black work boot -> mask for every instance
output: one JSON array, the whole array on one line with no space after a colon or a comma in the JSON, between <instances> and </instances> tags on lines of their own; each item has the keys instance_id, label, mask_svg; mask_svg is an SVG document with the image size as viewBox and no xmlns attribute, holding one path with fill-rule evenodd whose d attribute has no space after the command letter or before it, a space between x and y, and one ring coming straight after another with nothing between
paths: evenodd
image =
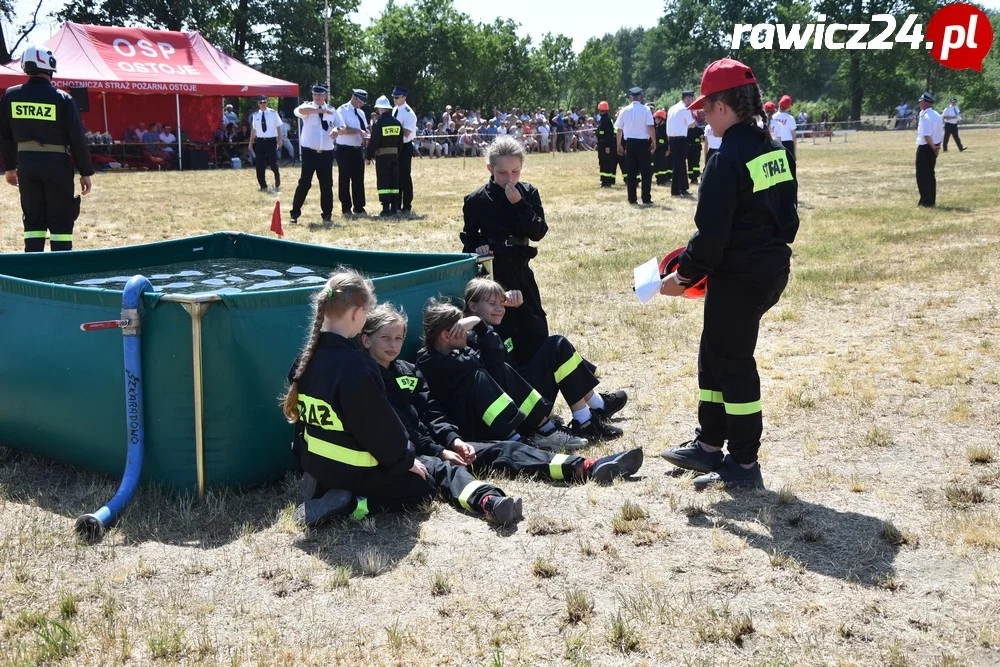
<instances>
[{"instance_id":1,"label":"black work boot","mask_svg":"<svg viewBox=\"0 0 1000 667\"><path fill-rule=\"evenodd\" d=\"M482 503L482 508L485 514L493 519L498 523L505 526L514 523L522 518L522 500L518 498L494 495L490 495L485 497Z\"/></svg>"},{"instance_id":2,"label":"black work boot","mask_svg":"<svg viewBox=\"0 0 1000 667\"><path fill-rule=\"evenodd\" d=\"M643 462L643 449L635 448L597 459L587 468L586 473L587 478L599 484L609 484L616 478L631 476L639 470Z\"/></svg>"},{"instance_id":3,"label":"black work boot","mask_svg":"<svg viewBox=\"0 0 1000 667\"><path fill-rule=\"evenodd\" d=\"M350 491L342 489L331 489L319 498L310 499L297 506L293 514L295 520L305 523L310 529L332 519L350 514L355 505L354 496Z\"/></svg>"},{"instance_id":4,"label":"black work boot","mask_svg":"<svg viewBox=\"0 0 1000 667\"><path fill-rule=\"evenodd\" d=\"M707 473L714 471L723 465L724 456L721 450L714 452L709 452L702 448L698 440L691 440L673 449L664 450L660 456L676 466L684 469Z\"/></svg>"},{"instance_id":5,"label":"black work boot","mask_svg":"<svg viewBox=\"0 0 1000 667\"><path fill-rule=\"evenodd\" d=\"M758 489L765 489L759 463L755 463L752 468L745 468L733 459L727 455L722 466L715 471L694 478L693 482L696 490L702 490L712 484L721 484L728 488L736 487Z\"/></svg>"}]
</instances>

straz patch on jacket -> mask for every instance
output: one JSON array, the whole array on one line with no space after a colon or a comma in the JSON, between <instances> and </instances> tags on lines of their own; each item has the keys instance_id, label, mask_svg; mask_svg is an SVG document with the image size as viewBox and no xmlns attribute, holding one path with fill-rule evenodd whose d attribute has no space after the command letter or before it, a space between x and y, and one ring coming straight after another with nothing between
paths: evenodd
<instances>
[{"instance_id":1,"label":"straz patch on jacket","mask_svg":"<svg viewBox=\"0 0 1000 667\"><path fill-rule=\"evenodd\" d=\"M794 180L788 164L786 151L782 148L764 154L746 164L754 184L753 193L768 189L783 182Z\"/></svg>"},{"instance_id":2,"label":"straz patch on jacket","mask_svg":"<svg viewBox=\"0 0 1000 667\"><path fill-rule=\"evenodd\" d=\"M514 343L512 338L507 338L503 343L508 354L513 352L514 347Z\"/></svg>"},{"instance_id":3,"label":"straz patch on jacket","mask_svg":"<svg viewBox=\"0 0 1000 667\"><path fill-rule=\"evenodd\" d=\"M13 102L11 110L11 118L16 119L26 119L48 121L56 121L56 105L48 103Z\"/></svg>"},{"instance_id":4,"label":"straz patch on jacket","mask_svg":"<svg viewBox=\"0 0 1000 667\"><path fill-rule=\"evenodd\" d=\"M414 391L416 388L419 380L413 376L398 376L396 380L399 387L404 390Z\"/></svg>"},{"instance_id":5,"label":"straz patch on jacket","mask_svg":"<svg viewBox=\"0 0 1000 667\"><path fill-rule=\"evenodd\" d=\"M306 395L300 393L298 403L299 418L307 424L331 431L344 431L344 427L337 414L329 404L323 400Z\"/></svg>"},{"instance_id":6,"label":"straz patch on jacket","mask_svg":"<svg viewBox=\"0 0 1000 667\"><path fill-rule=\"evenodd\" d=\"M382 136L396 136L400 135L402 129L401 126L383 126L382 129Z\"/></svg>"}]
</instances>

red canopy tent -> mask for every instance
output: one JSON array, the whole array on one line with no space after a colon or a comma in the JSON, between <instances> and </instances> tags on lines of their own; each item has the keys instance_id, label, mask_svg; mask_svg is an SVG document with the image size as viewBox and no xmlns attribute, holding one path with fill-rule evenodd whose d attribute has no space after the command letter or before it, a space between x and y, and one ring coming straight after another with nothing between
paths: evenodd
<instances>
[{"instance_id":1,"label":"red canopy tent","mask_svg":"<svg viewBox=\"0 0 1000 667\"><path fill-rule=\"evenodd\" d=\"M209 43L197 32L178 32L136 28L94 26L67 22L45 44L56 56L59 67L53 82L59 88L85 88L100 95L101 101L82 114L84 125L91 130L103 130L120 139L130 124L171 121L175 116L178 138L182 126L193 141L209 141L221 120L222 97L253 97L259 95L297 97L299 93L297 84L271 77L231 58ZM26 81L17 62L0 69L0 89Z\"/></svg>"}]
</instances>

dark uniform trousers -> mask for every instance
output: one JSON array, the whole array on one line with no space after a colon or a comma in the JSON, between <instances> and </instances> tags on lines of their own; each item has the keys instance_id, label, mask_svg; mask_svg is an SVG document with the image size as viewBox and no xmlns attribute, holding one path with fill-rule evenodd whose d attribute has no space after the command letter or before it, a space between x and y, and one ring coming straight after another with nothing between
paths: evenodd
<instances>
[{"instance_id":1,"label":"dark uniform trousers","mask_svg":"<svg viewBox=\"0 0 1000 667\"><path fill-rule=\"evenodd\" d=\"M687 156L687 136L671 136L668 140L672 159L671 164L672 173L671 190L671 195L678 195L688 191L689 185L686 166Z\"/></svg>"},{"instance_id":2,"label":"dark uniform trousers","mask_svg":"<svg viewBox=\"0 0 1000 667\"><path fill-rule=\"evenodd\" d=\"M499 384L484 368L474 372L463 396L456 397L448 403L467 406L466 414L448 414L456 423L461 433L469 433L475 440L504 440L514 432L527 436L535 432L539 426L545 422L553 405L548 401L511 367L505 364L503 382Z\"/></svg>"},{"instance_id":3,"label":"dark uniform trousers","mask_svg":"<svg viewBox=\"0 0 1000 667\"><path fill-rule=\"evenodd\" d=\"M781 144L794 159L795 155L795 143L792 141L782 141Z\"/></svg>"},{"instance_id":4,"label":"dark uniform trousers","mask_svg":"<svg viewBox=\"0 0 1000 667\"><path fill-rule=\"evenodd\" d=\"M476 459L470 466L471 472L478 476L493 472L499 472L511 477L524 474L529 477L543 477L553 480L582 481L580 474L584 460L582 457L548 452L517 441L501 441L497 442L468 442L476 450Z\"/></svg>"},{"instance_id":5,"label":"dark uniform trousers","mask_svg":"<svg viewBox=\"0 0 1000 667\"><path fill-rule=\"evenodd\" d=\"M363 148L338 144L336 152L339 175L338 195L343 213L350 213L353 201L353 212L359 213L366 205L364 185L364 155Z\"/></svg>"},{"instance_id":6,"label":"dark uniform trousers","mask_svg":"<svg viewBox=\"0 0 1000 667\"><path fill-rule=\"evenodd\" d=\"M412 168L412 161L414 148L412 143L403 143L399 153L398 164L398 178L402 211L407 211L411 209L413 197Z\"/></svg>"},{"instance_id":7,"label":"dark uniform trousers","mask_svg":"<svg viewBox=\"0 0 1000 667\"><path fill-rule=\"evenodd\" d=\"M401 162L395 148L389 149L380 149L388 152L380 156L376 151L375 161L378 198L384 209L394 211L399 208L400 186L400 168ZM403 152L407 150L404 144Z\"/></svg>"},{"instance_id":8,"label":"dark uniform trousers","mask_svg":"<svg viewBox=\"0 0 1000 667\"><path fill-rule=\"evenodd\" d=\"M924 144L917 146L916 159L916 179L920 197L919 202L920 206L934 207L936 203L936 183L935 170L937 157L931 145Z\"/></svg>"},{"instance_id":9,"label":"dark uniform trousers","mask_svg":"<svg viewBox=\"0 0 1000 667\"><path fill-rule=\"evenodd\" d=\"M275 184L275 189L280 188L280 176L277 153L277 138L266 138L256 137L254 146L256 158L255 162L256 172L259 187L263 189L267 187L266 178L266 168L270 168L274 174Z\"/></svg>"},{"instance_id":10,"label":"dark uniform trousers","mask_svg":"<svg viewBox=\"0 0 1000 667\"><path fill-rule=\"evenodd\" d=\"M728 440L730 456L739 463L748 464L756 461L762 432L762 419L760 399L760 382L754 357L761 317L777 302L788 281L788 268L781 272L772 274L735 276L724 274L713 274L710 278L704 305L704 323L698 358L698 379L700 388L697 439L708 445L720 447Z\"/></svg>"},{"instance_id":11,"label":"dark uniform trousers","mask_svg":"<svg viewBox=\"0 0 1000 667\"><path fill-rule=\"evenodd\" d=\"M960 150L964 150L963 145L959 137L958 130L958 123L943 123L944 129L943 150L947 152L948 148L949 137L953 136L956 144Z\"/></svg>"},{"instance_id":12,"label":"dark uniform trousers","mask_svg":"<svg viewBox=\"0 0 1000 667\"><path fill-rule=\"evenodd\" d=\"M640 175L642 186L641 191L643 203L651 203L652 167L649 139L624 139L623 144L625 153L622 163L622 168L626 175L626 181L628 192L628 201L635 204L637 200L636 194Z\"/></svg>"},{"instance_id":13,"label":"dark uniform trousers","mask_svg":"<svg viewBox=\"0 0 1000 667\"><path fill-rule=\"evenodd\" d=\"M311 187L314 173L319 183L321 211L323 219L331 218L333 205L332 186L333 151L319 151L302 146L301 151L302 156L301 173L294 196L291 214L292 218L298 218L301 213L302 206Z\"/></svg>"},{"instance_id":14,"label":"dark uniform trousers","mask_svg":"<svg viewBox=\"0 0 1000 667\"><path fill-rule=\"evenodd\" d=\"M521 307L506 310L505 318L509 318L511 327L517 330L520 337L524 339L524 344L531 349L538 349L549 336L546 314L542 307L539 289L534 274L525 258L497 257L493 263L493 278L508 290L518 290L522 292L524 301Z\"/></svg>"},{"instance_id":15,"label":"dark uniform trousers","mask_svg":"<svg viewBox=\"0 0 1000 667\"><path fill-rule=\"evenodd\" d=\"M666 185L671 176L671 172L667 154L668 147L665 135L663 136L657 136L657 143L656 150L653 157L653 174L657 185Z\"/></svg>"},{"instance_id":16,"label":"dark uniform trousers","mask_svg":"<svg viewBox=\"0 0 1000 667\"><path fill-rule=\"evenodd\" d=\"M59 153L19 151L17 172L19 184L19 192L23 215L25 252L43 252L45 244L46 230L50 232L50 247L52 251L67 251L72 249L72 236L75 222L80 213L81 199L79 195L74 196L74 171L68 155Z\"/></svg>"},{"instance_id":17,"label":"dark uniform trousers","mask_svg":"<svg viewBox=\"0 0 1000 667\"><path fill-rule=\"evenodd\" d=\"M697 183L701 174L701 168L700 164L702 151L703 131L696 133L699 128L693 128L689 131L687 153L687 174L691 183Z\"/></svg>"},{"instance_id":18,"label":"dark uniform trousers","mask_svg":"<svg viewBox=\"0 0 1000 667\"><path fill-rule=\"evenodd\" d=\"M569 340L562 335L554 335L547 338L531 359L520 371L523 376L549 403L554 403L557 396L557 392L561 392L567 403L572 405L580 401L600 383L593 372L593 366L584 360Z\"/></svg>"},{"instance_id":19,"label":"dark uniform trousers","mask_svg":"<svg viewBox=\"0 0 1000 667\"><path fill-rule=\"evenodd\" d=\"M599 145L597 150L599 163L600 182L603 187L611 186L615 184L618 165L618 158L616 145L609 144L603 146Z\"/></svg>"}]
</instances>

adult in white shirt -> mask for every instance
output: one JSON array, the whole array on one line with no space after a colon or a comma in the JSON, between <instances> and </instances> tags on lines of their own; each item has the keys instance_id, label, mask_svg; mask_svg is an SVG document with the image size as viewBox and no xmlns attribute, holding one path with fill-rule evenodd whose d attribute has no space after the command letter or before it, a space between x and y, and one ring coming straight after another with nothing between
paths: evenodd
<instances>
[{"instance_id":1,"label":"adult in white shirt","mask_svg":"<svg viewBox=\"0 0 1000 667\"><path fill-rule=\"evenodd\" d=\"M966 150L959 137L958 130L958 124L961 119L960 110L957 104L957 98L952 97L949 105L942 114L944 129L943 150L947 152L948 148L949 137L953 136L960 152Z\"/></svg>"},{"instance_id":2,"label":"adult in white shirt","mask_svg":"<svg viewBox=\"0 0 1000 667\"><path fill-rule=\"evenodd\" d=\"M332 221L332 171L334 151L334 140L344 123L339 113L327 104L328 89L324 86L317 84L312 87L312 100L298 106L294 111L294 115L302 120L302 127L300 137L301 161L301 172L294 196L290 217L292 223L297 223L301 213L302 206L311 187L314 173L320 185L320 199L322 220L328 223Z\"/></svg>"},{"instance_id":3,"label":"adult in white shirt","mask_svg":"<svg viewBox=\"0 0 1000 667\"><path fill-rule=\"evenodd\" d=\"M393 101L395 106L391 115L399 121L403 129L403 145L400 150L398 162L399 184L401 199L401 212L406 216L412 211L413 187L411 172L414 147L413 143L417 130L417 115L407 103L408 91L396 85L392 93Z\"/></svg>"},{"instance_id":4,"label":"adult in white shirt","mask_svg":"<svg viewBox=\"0 0 1000 667\"><path fill-rule=\"evenodd\" d=\"M704 127L705 135L705 140L703 149L704 153L704 161L707 169L708 160L717 152L721 145L722 140L722 136L716 136L710 124Z\"/></svg>"},{"instance_id":5,"label":"adult in white shirt","mask_svg":"<svg viewBox=\"0 0 1000 667\"><path fill-rule=\"evenodd\" d=\"M943 138L943 125L941 116L933 109L934 99L930 92L925 92L920 96L919 103L920 109L916 141L917 148L916 157L916 177L920 197L918 205L926 207L934 207L936 203L936 180L935 173L936 161Z\"/></svg>"},{"instance_id":6,"label":"adult in white shirt","mask_svg":"<svg viewBox=\"0 0 1000 667\"><path fill-rule=\"evenodd\" d=\"M688 107L694 100L694 91L683 91L681 100L667 110L666 129L669 150L672 158L672 173L671 196L690 196L689 188L688 171L686 163L688 152L687 144L688 130L696 126L696 122Z\"/></svg>"},{"instance_id":7,"label":"adult in white shirt","mask_svg":"<svg viewBox=\"0 0 1000 667\"><path fill-rule=\"evenodd\" d=\"M344 217L352 215L352 205L354 215L367 215L365 209L364 170L365 164L363 142L369 135L369 125L362 108L367 101L367 92L361 89L353 89L351 99L339 107L338 111L344 124L337 137L337 161L339 173L338 195Z\"/></svg>"},{"instance_id":8,"label":"adult in white shirt","mask_svg":"<svg viewBox=\"0 0 1000 667\"><path fill-rule=\"evenodd\" d=\"M159 141L164 144L162 150L172 156L174 155L176 150L175 145L177 141L176 136L171 132L172 128L168 125L164 125L163 130L159 134Z\"/></svg>"},{"instance_id":9,"label":"adult in white shirt","mask_svg":"<svg viewBox=\"0 0 1000 667\"><path fill-rule=\"evenodd\" d=\"M651 204L652 164L651 154L655 151L655 133L653 116L648 107L643 104L643 88L634 87L629 90L631 104L620 112L615 123L618 156L624 156L621 165L626 178L628 200L630 204L637 204L637 183L640 173L642 177L642 204Z\"/></svg>"},{"instance_id":10,"label":"adult in white shirt","mask_svg":"<svg viewBox=\"0 0 1000 667\"><path fill-rule=\"evenodd\" d=\"M788 112L793 103L792 99L789 95L785 95L780 98L778 105L779 111L772 118L772 127L777 128L777 135L772 129L772 137L778 139L792 156L796 158L797 140L797 124L795 118Z\"/></svg>"},{"instance_id":11,"label":"adult in white shirt","mask_svg":"<svg viewBox=\"0 0 1000 667\"><path fill-rule=\"evenodd\" d=\"M256 157L255 161L256 173L260 192L268 192L268 187L266 181L266 168L270 167L274 175L275 187L269 191L273 193L280 189L280 176L277 152L283 135L283 123L276 111L268 107L268 97L260 94L257 99L258 111L251 115L251 132L249 140L249 148L254 152Z\"/></svg>"},{"instance_id":12,"label":"adult in white shirt","mask_svg":"<svg viewBox=\"0 0 1000 667\"><path fill-rule=\"evenodd\" d=\"M225 126L228 126L229 123L239 123L239 116L235 113L234 108L232 104L227 104L224 111L223 116L223 121Z\"/></svg>"}]
</instances>

